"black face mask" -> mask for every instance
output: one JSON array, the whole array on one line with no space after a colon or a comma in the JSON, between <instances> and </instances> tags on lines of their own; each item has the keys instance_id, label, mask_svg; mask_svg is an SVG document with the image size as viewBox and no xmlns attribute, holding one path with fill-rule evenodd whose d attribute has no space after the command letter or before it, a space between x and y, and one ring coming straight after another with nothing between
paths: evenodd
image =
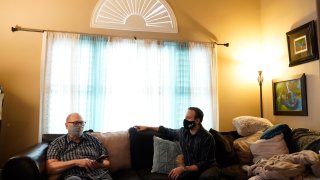
<instances>
[{"instance_id":1,"label":"black face mask","mask_svg":"<svg viewBox=\"0 0 320 180\"><path fill-rule=\"evenodd\" d=\"M189 129L187 130L194 128L196 125L195 121L189 121L185 119L184 118L183 124L185 129Z\"/></svg>"}]
</instances>

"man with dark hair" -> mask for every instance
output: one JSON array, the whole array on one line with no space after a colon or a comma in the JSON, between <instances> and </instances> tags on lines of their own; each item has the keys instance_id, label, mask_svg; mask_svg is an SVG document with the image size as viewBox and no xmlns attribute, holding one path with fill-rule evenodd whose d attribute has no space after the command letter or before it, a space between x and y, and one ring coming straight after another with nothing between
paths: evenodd
<instances>
[{"instance_id":1,"label":"man with dark hair","mask_svg":"<svg viewBox=\"0 0 320 180\"><path fill-rule=\"evenodd\" d=\"M216 166L215 151L215 143L214 139L210 133L204 129L201 123L204 115L201 109L194 107L189 107L186 114L185 118L183 122L184 127L178 129L174 129L166 128L162 126L158 127L135 126L138 131L153 130L166 135L169 137L179 141L184 159L184 166L180 166L175 168L171 170L168 176L173 179L190 180L195 180L199 178L201 180L209 180L220 179L220 169Z\"/></svg>"},{"instance_id":2,"label":"man with dark hair","mask_svg":"<svg viewBox=\"0 0 320 180\"><path fill-rule=\"evenodd\" d=\"M81 116L77 113L71 113L67 118L65 124L66 129L68 130L68 134L63 136L59 137L49 144L47 155L47 168L48 174L53 175L57 175L61 174L61 179L70 180L92 179L97 180L112 180L107 170L110 166L109 160L107 159L108 155L107 151L98 139L83 132L83 128L85 124Z\"/></svg>"},{"instance_id":3,"label":"man with dark hair","mask_svg":"<svg viewBox=\"0 0 320 180\"><path fill-rule=\"evenodd\" d=\"M188 110L192 110L195 111L195 119L199 118L200 120L200 122L202 122L204 115L203 111L200 109L196 107L189 107Z\"/></svg>"}]
</instances>

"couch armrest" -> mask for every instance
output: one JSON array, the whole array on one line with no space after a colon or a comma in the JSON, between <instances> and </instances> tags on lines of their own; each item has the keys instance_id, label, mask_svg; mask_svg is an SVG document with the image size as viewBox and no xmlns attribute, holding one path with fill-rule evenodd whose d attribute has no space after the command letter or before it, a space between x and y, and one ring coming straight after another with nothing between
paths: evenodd
<instances>
[{"instance_id":1,"label":"couch armrest","mask_svg":"<svg viewBox=\"0 0 320 180\"><path fill-rule=\"evenodd\" d=\"M20 179L29 180L33 179L36 180L45 178L46 174L46 170L45 166L46 162L46 152L48 145L47 143L40 143L24 151L18 155L14 156L7 160L7 161L4 165L2 171L2 176L4 180L13 180Z\"/></svg>"}]
</instances>

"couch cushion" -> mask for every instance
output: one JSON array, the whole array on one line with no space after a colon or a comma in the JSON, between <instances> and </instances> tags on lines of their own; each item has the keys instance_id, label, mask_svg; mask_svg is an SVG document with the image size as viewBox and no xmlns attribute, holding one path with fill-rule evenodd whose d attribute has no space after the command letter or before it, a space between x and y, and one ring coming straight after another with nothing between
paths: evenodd
<instances>
[{"instance_id":1,"label":"couch cushion","mask_svg":"<svg viewBox=\"0 0 320 180\"><path fill-rule=\"evenodd\" d=\"M221 179L226 180L248 180L249 178L246 172L242 169L241 165L237 164L238 165L234 164L236 165L231 165L224 168L221 168L221 174L223 178Z\"/></svg>"},{"instance_id":2,"label":"couch cushion","mask_svg":"<svg viewBox=\"0 0 320 180\"><path fill-rule=\"evenodd\" d=\"M50 143L57 138L66 134L42 134L42 142L45 143Z\"/></svg>"},{"instance_id":3,"label":"couch cushion","mask_svg":"<svg viewBox=\"0 0 320 180\"><path fill-rule=\"evenodd\" d=\"M262 131L261 131L256 132L256 133L249 136L239 138L235 140L233 144L240 162L240 164L252 164L253 156L250 149L250 145L259 139L262 133Z\"/></svg>"},{"instance_id":4,"label":"couch cushion","mask_svg":"<svg viewBox=\"0 0 320 180\"><path fill-rule=\"evenodd\" d=\"M155 172L159 173L168 174L172 169L176 167L176 158L181 152L180 146L178 142L175 142L167 140L162 139L158 137L154 136L153 138L154 144L154 148L153 163L151 172L153 173Z\"/></svg>"},{"instance_id":5,"label":"couch cushion","mask_svg":"<svg viewBox=\"0 0 320 180\"><path fill-rule=\"evenodd\" d=\"M234 138L232 134L234 132L230 132L229 134L226 132L223 134L211 128L209 131L213 136L215 140L216 148L216 159L218 163L221 167L225 167L233 164L237 164L239 161L237 157L235 150L234 152L233 144Z\"/></svg>"},{"instance_id":6,"label":"couch cushion","mask_svg":"<svg viewBox=\"0 0 320 180\"><path fill-rule=\"evenodd\" d=\"M268 119L250 116L241 116L234 118L232 121L232 123L236 129L239 135L240 134L242 136L247 136L253 134L258 131L263 131L274 125L268 120Z\"/></svg>"},{"instance_id":7,"label":"couch cushion","mask_svg":"<svg viewBox=\"0 0 320 180\"><path fill-rule=\"evenodd\" d=\"M167 139L169 139L157 132L149 131L144 131L138 132L136 128L130 128L129 131L130 145L132 168L137 170L138 169L149 169L151 170L153 162L153 136L155 135L162 138Z\"/></svg>"},{"instance_id":8,"label":"couch cushion","mask_svg":"<svg viewBox=\"0 0 320 180\"><path fill-rule=\"evenodd\" d=\"M124 169L126 170L122 170L109 174L112 176L113 180L141 180L140 176L139 176L135 170L131 169Z\"/></svg>"},{"instance_id":9,"label":"couch cushion","mask_svg":"<svg viewBox=\"0 0 320 180\"><path fill-rule=\"evenodd\" d=\"M101 133L95 132L90 134L99 139L102 143L107 149L109 153L110 157L109 156L110 164L110 171L113 172L118 171L123 169L127 169L131 168L131 164L130 149L129 135L128 131L119 131L115 132L111 132Z\"/></svg>"},{"instance_id":10,"label":"couch cushion","mask_svg":"<svg viewBox=\"0 0 320 180\"><path fill-rule=\"evenodd\" d=\"M138 175L140 176L142 180L173 180L167 177L169 176L167 174L157 173L152 173L151 174L150 169L139 169L141 170L137 170Z\"/></svg>"}]
</instances>

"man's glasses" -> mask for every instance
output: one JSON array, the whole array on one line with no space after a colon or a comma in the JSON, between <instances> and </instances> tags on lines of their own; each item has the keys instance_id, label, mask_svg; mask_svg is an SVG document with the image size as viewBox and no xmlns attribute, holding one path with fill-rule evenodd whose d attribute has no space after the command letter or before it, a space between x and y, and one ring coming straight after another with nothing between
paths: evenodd
<instances>
[{"instance_id":1,"label":"man's glasses","mask_svg":"<svg viewBox=\"0 0 320 180\"><path fill-rule=\"evenodd\" d=\"M79 126L79 125L83 126L87 123L84 121L76 121L72 122L68 122L66 123L71 123L75 126Z\"/></svg>"}]
</instances>

